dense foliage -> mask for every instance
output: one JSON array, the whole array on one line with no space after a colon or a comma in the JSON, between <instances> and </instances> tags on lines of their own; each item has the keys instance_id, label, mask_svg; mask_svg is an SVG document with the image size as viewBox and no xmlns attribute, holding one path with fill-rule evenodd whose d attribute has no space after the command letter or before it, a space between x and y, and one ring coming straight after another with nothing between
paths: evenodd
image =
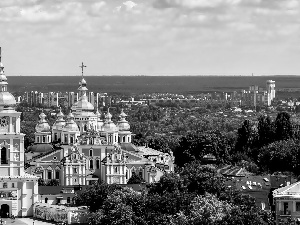
<instances>
[{"instance_id":1,"label":"dense foliage","mask_svg":"<svg viewBox=\"0 0 300 225\"><path fill-rule=\"evenodd\" d=\"M254 224L271 224L272 218L255 205L255 199L248 195L244 195L234 189L228 189L224 182L224 178L218 174L214 168L207 166L202 166L199 161L195 161L191 164L185 166L179 174L172 173L163 175L158 183L150 184L146 190L139 193L127 188L122 188L101 183L96 184L75 197L75 201L77 205L85 205L89 206L91 210L90 219L91 224L141 224L146 225L177 224L229 224L233 225Z\"/></svg>"}]
</instances>

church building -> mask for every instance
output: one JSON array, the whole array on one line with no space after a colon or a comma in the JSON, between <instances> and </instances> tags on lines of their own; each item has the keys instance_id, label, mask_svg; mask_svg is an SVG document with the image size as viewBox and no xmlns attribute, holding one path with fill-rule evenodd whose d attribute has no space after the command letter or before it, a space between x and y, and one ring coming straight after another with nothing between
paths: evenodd
<instances>
[{"instance_id":1,"label":"church building","mask_svg":"<svg viewBox=\"0 0 300 225\"><path fill-rule=\"evenodd\" d=\"M126 118L127 116L122 109L116 124L112 119L112 115L108 109L103 122L101 113L88 101L87 94L87 83L83 76L83 71L78 90L80 98L72 107L70 111L66 117L60 110L57 114L57 119L51 128L45 118L45 114L41 112L39 121L36 127L35 139L36 143L28 149L28 153L26 153L27 160L30 165L27 171L31 174L41 177L47 182L53 179L58 180L60 184L65 186L74 185L89 185L99 179L107 183L127 184L127 182L133 174L139 175L148 183L158 181L163 174L174 170L173 158L168 154L149 149L145 153L131 143L131 135L130 126ZM55 149L50 145L52 141L61 143L61 148Z\"/></svg>"}]
</instances>

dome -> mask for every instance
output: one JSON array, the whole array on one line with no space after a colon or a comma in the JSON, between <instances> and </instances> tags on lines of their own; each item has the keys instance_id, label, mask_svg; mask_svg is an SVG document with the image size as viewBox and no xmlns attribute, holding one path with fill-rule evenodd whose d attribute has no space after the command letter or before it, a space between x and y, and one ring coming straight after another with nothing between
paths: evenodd
<instances>
[{"instance_id":1,"label":"dome","mask_svg":"<svg viewBox=\"0 0 300 225\"><path fill-rule=\"evenodd\" d=\"M13 106L16 105L16 101L14 97L11 93L7 92L0 92L0 106L5 107L9 106Z\"/></svg>"},{"instance_id":2,"label":"dome","mask_svg":"<svg viewBox=\"0 0 300 225\"><path fill-rule=\"evenodd\" d=\"M2 82L7 81L7 77L2 73L0 75L0 82Z\"/></svg>"},{"instance_id":3,"label":"dome","mask_svg":"<svg viewBox=\"0 0 300 225\"><path fill-rule=\"evenodd\" d=\"M111 121L110 123L105 122L103 126L102 125L102 130L105 131L109 132L110 131L118 131L118 129L116 125Z\"/></svg>"},{"instance_id":4,"label":"dome","mask_svg":"<svg viewBox=\"0 0 300 225\"><path fill-rule=\"evenodd\" d=\"M118 129L116 125L114 124L112 120L111 121L112 116L109 111L109 108L108 111L105 117L106 118L106 122L105 120L103 127L102 125L102 130L105 131L109 132L110 130L110 132L113 131L118 131Z\"/></svg>"},{"instance_id":5,"label":"dome","mask_svg":"<svg viewBox=\"0 0 300 225\"><path fill-rule=\"evenodd\" d=\"M60 110L57 114L58 119L57 119L53 125L52 129L61 130L62 130L65 125L66 124L64 118L63 120L64 115L61 110L61 107Z\"/></svg>"},{"instance_id":6,"label":"dome","mask_svg":"<svg viewBox=\"0 0 300 225\"><path fill-rule=\"evenodd\" d=\"M4 108L9 107L16 105L16 101L14 96L10 93L7 90L7 79L4 73L4 67L1 61L1 56L0 59L0 95L0 108ZM1 48L0 50L1 51ZM1 52L0 53L1 55Z\"/></svg>"},{"instance_id":7,"label":"dome","mask_svg":"<svg viewBox=\"0 0 300 225\"><path fill-rule=\"evenodd\" d=\"M87 83L85 79L83 77L80 82L81 85L86 85Z\"/></svg>"},{"instance_id":8,"label":"dome","mask_svg":"<svg viewBox=\"0 0 300 225\"><path fill-rule=\"evenodd\" d=\"M119 131L129 131L130 130L130 126L128 122L127 121L125 122L119 122L118 125Z\"/></svg>"},{"instance_id":9,"label":"dome","mask_svg":"<svg viewBox=\"0 0 300 225\"><path fill-rule=\"evenodd\" d=\"M120 115L120 122L119 120L118 125L119 131L128 131L130 130L130 126L128 122L129 121L125 121L127 120L125 119L127 115L124 113L123 108Z\"/></svg>"},{"instance_id":10,"label":"dome","mask_svg":"<svg viewBox=\"0 0 300 225\"><path fill-rule=\"evenodd\" d=\"M76 107L76 111L94 111L94 107L88 100L86 95L83 95L79 101L77 102Z\"/></svg>"},{"instance_id":11,"label":"dome","mask_svg":"<svg viewBox=\"0 0 300 225\"><path fill-rule=\"evenodd\" d=\"M67 120L65 127L64 126L63 131L68 132L76 131L76 132L78 131L79 133L79 129L77 125L74 121L73 118L74 120L74 114L73 116L72 112L70 112L67 117L68 118L68 122Z\"/></svg>"},{"instance_id":12,"label":"dome","mask_svg":"<svg viewBox=\"0 0 300 225\"><path fill-rule=\"evenodd\" d=\"M48 123L45 118L46 118L46 116L43 112L38 116L40 117L40 121L38 123L35 128L36 132L40 133L41 132L50 132L50 127Z\"/></svg>"}]
</instances>

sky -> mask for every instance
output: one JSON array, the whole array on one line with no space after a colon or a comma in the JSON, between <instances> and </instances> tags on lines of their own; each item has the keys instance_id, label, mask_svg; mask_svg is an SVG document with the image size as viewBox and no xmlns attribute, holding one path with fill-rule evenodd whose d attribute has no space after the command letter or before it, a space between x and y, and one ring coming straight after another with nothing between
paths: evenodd
<instances>
[{"instance_id":1,"label":"sky","mask_svg":"<svg viewBox=\"0 0 300 225\"><path fill-rule=\"evenodd\" d=\"M252 75L276 75L280 74L295 75L300 75L300 1L294 0L128 0L0 0L0 45L2 49L2 61L5 67L6 76L23 75L81 75L81 61L87 66L84 71L84 75Z\"/></svg>"}]
</instances>

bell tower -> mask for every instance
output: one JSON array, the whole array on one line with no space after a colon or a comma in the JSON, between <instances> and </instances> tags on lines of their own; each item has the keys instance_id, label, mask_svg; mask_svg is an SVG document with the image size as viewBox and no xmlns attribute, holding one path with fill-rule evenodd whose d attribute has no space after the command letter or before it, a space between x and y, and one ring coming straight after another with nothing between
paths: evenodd
<instances>
[{"instance_id":1,"label":"bell tower","mask_svg":"<svg viewBox=\"0 0 300 225\"><path fill-rule=\"evenodd\" d=\"M4 67L0 60L0 151L0 176L22 176L24 173L24 136L26 135L20 133L20 117L21 113L14 110L14 107L16 103L14 96L8 92L7 87L7 79L4 73ZM1 47L0 49L0 59L1 61Z\"/></svg>"}]
</instances>

